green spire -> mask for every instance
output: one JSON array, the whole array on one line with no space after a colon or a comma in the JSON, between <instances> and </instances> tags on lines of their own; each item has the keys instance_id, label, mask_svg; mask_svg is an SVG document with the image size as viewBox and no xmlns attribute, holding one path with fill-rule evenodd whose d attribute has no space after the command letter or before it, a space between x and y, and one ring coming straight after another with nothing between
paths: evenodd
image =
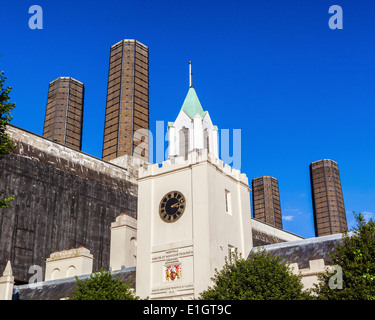
<instances>
[{"instance_id":1,"label":"green spire","mask_svg":"<svg viewBox=\"0 0 375 320\"><path fill-rule=\"evenodd\" d=\"M196 114L199 114L203 118L207 112L203 110L202 106L197 96L195 89L191 86L188 92L181 109L192 119L193 119Z\"/></svg>"}]
</instances>

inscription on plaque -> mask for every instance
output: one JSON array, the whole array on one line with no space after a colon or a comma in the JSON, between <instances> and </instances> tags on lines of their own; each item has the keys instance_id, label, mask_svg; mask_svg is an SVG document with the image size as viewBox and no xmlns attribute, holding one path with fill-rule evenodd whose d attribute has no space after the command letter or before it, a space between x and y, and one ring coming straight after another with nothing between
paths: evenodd
<instances>
[{"instance_id":1,"label":"inscription on plaque","mask_svg":"<svg viewBox=\"0 0 375 320\"><path fill-rule=\"evenodd\" d=\"M194 288L194 286L191 282L191 284L186 284L178 285L163 287L158 287L151 290L151 294L174 294L179 291L188 290L190 290Z\"/></svg>"},{"instance_id":2,"label":"inscription on plaque","mask_svg":"<svg viewBox=\"0 0 375 320\"><path fill-rule=\"evenodd\" d=\"M188 247L184 248L181 248L177 249L167 250L163 252L158 252L152 255L152 262L156 262L163 261L166 263L169 263L175 261L179 261L179 257L180 258L193 255L193 251L192 247Z\"/></svg>"}]
</instances>

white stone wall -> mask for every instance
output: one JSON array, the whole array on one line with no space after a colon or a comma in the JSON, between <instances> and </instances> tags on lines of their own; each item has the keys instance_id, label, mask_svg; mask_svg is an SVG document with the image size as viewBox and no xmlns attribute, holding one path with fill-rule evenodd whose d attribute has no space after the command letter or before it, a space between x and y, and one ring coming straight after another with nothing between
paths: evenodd
<instances>
[{"instance_id":1,"label":"white stone wall","mask_svg":"<svg viewBox=\"0 0 375 320\"><path fill-rule=\"evenodd\" d=\"M187 161L181 158L176 158L175 163L170 160L163 162L163 166L151 165L146 169L140 169L138 203L138 245L136 291L138 296L154 299L192 298L197 296L212 283L210 279L214 274L215 268L222 268L230 248L236 248L244 256L248 255L252 246L252 242L250 222L250 199L248 181L246 175L232 169L204 150L200 156L195 152L190 154ZM174 223L165 223L159 216L158 210L161 199L169 192L175 190L181 192L186 198L186 208L182 217ZM165 269L169 266L181 266L181 277L172 281L167 281L165 277ZM230 191L232 207L230 213L226 212L225 190Z\"/></svg>"},{"instance_id":2,"label":"white stone wall","mask_svg":"<svg viewBox=\"0 0 375 320\"><path fill-rule=\"evenodd\" d=\"M133 217L126 215L128 214L123 213L116 218L116 221L111 224L111 236L110 259L110 267L112 271L116 271L120 270L124 267L132 267L136 266L137 244L137 220Z\"/></svg>"},{"instance_id":3,"label":"white stone wall","mask_svg":"<svg viewBox=\"0 0 375 320\"><path fill-rule=\"evenodd\" d=\"M318 274L320 274L325 273L329 266L325 266L324 261L323 259L316 259L314 260L309 260L309 268L303 268L299 269L298 265L299 264L295 263L290 264L290 268L291 268L294 274L298 274L302 275L302 279L301 280L304 287L304 289L309 289L314 288L314 284L318 284Z\"/></svg>"},{"instance_id":4,"label":"white stone wall","mask_svg":"<svg viewBox=\"0 0 375 320\"><path fill-rule=\"evenodd\" d=\"M53 280L82 275L91 274L92 272L93 260L93 256L91 255L89 250L83 247L78 248L74 248L69 250L65 250L52 253L49 258L46 259L45 281Z\"/></svg>"}]
</instances>

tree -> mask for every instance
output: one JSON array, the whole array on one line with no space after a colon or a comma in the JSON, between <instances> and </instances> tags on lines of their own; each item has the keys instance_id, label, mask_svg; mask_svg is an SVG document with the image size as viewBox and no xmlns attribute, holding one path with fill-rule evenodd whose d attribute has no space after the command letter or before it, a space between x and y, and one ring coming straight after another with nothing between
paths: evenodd
<instances>
[{"instance_id":1,"label":"tree","mask_svg":"<svg viewBox=\"0 0 375 320\"><path fill-rule=\"evenodd\" d=\"M371 218L367 224L364 217L361 213L357 214L354 213L357 224L357 226L353 228L351 233L344 232L341 244L336 246L336 251L330 254L331 265L339 265L342 278L342 288L337 288L337 283L330 280L334 274L327 272L319 276L320 281L313 290L319 299L337 299L344 300L348 299L353 300L375 300L375 223Z\"/></svg>"},{"instance_id":2,"label":"tree","mask_svg":"<svg viewBox=\"0 0 375 320\"><path fill-rule=\"evenodd\" d=\"M3 70L0 74L0 160L11 151L14 147L8 134L5 132L7 124L12 120L12 116L10 114L11 110L15 107L15 103L9 103L10 98L9 95L11 88L9 85L6 89L4 86L5 80L7 79L4 75ZM5 191L0 189L0 208L8 207L10 202L10 201L14 199L13 195L7 198L3 198Z\"/></svg>"},{"instance_id":3,"label":"tree","mask_svg":"<svg viewBox=\"0 0 375 320\"><path fill-rule=\"evenodd\" d=\"M119 277L113 278L110 271L105 271L101 269L100 271L91 274L89 278L81 280L76 276L76 287L72 292L72 296L69 300L136 300L140 299L133 294L129 285L124 283Z\"/></svg>"},{"instance_id":4,"label":"tree","mask_svg":"<svg viewBox=\"0 0 375 320\"><path fill-rule=\"evenodd\" d=\"M215 274L213 278L214 286L209 288L201 293L200 299L205 300L280 300L303 299L307 298L308 294L303 291L303 285L301 281L301 276L293 274L289 267L280 256L271 257L264 249L254 253L247 259L243 259L234 253L234 258L230 261L226 260L224 267L219 271L215 270Z\"/></svg>"}]
</instances>

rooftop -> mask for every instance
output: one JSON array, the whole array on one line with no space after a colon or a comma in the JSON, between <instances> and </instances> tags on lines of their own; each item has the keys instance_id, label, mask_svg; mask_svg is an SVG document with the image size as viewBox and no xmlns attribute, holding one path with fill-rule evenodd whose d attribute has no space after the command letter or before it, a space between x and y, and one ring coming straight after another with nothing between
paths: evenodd
<instances>
[{"instance_id":1,"label":"rooftop","mask_svg":"<svg viewBox=\"0 0 375 320\"><path fill-rule=\"evenodd\" d=\"M256 252L258 249L263 248L273 256L278 255L285 259L289 264L294 263L298 263L299 268L309 268L309 260L323 259L326 265L330 264L330 253L336 251L335 247L341 243L343 235L341 233L332 235L311 238L300 240L267 245L260 247L255 247L252 249L250 254Z\"/></svg>"},{"instance_id":2,"label":"rooftop","mask_svg":"<svg viewBox=\"0 0 375 320\"><path fill-rule=\"evenodd\" d=\"M76 286L76 281L75 277L70 277L68 278L40 282L29 284L24 285L14 286L13 296L13 300L60 300L70 296L71 292ZM136 267L130 267L112 273L113 277L119 276L123 281L125 283L129 284L131 288L135 288L135 281ZM89 278L90 274L86 275L78 276L79 279L82 280Z\"/></svg>"}]
</instances>

